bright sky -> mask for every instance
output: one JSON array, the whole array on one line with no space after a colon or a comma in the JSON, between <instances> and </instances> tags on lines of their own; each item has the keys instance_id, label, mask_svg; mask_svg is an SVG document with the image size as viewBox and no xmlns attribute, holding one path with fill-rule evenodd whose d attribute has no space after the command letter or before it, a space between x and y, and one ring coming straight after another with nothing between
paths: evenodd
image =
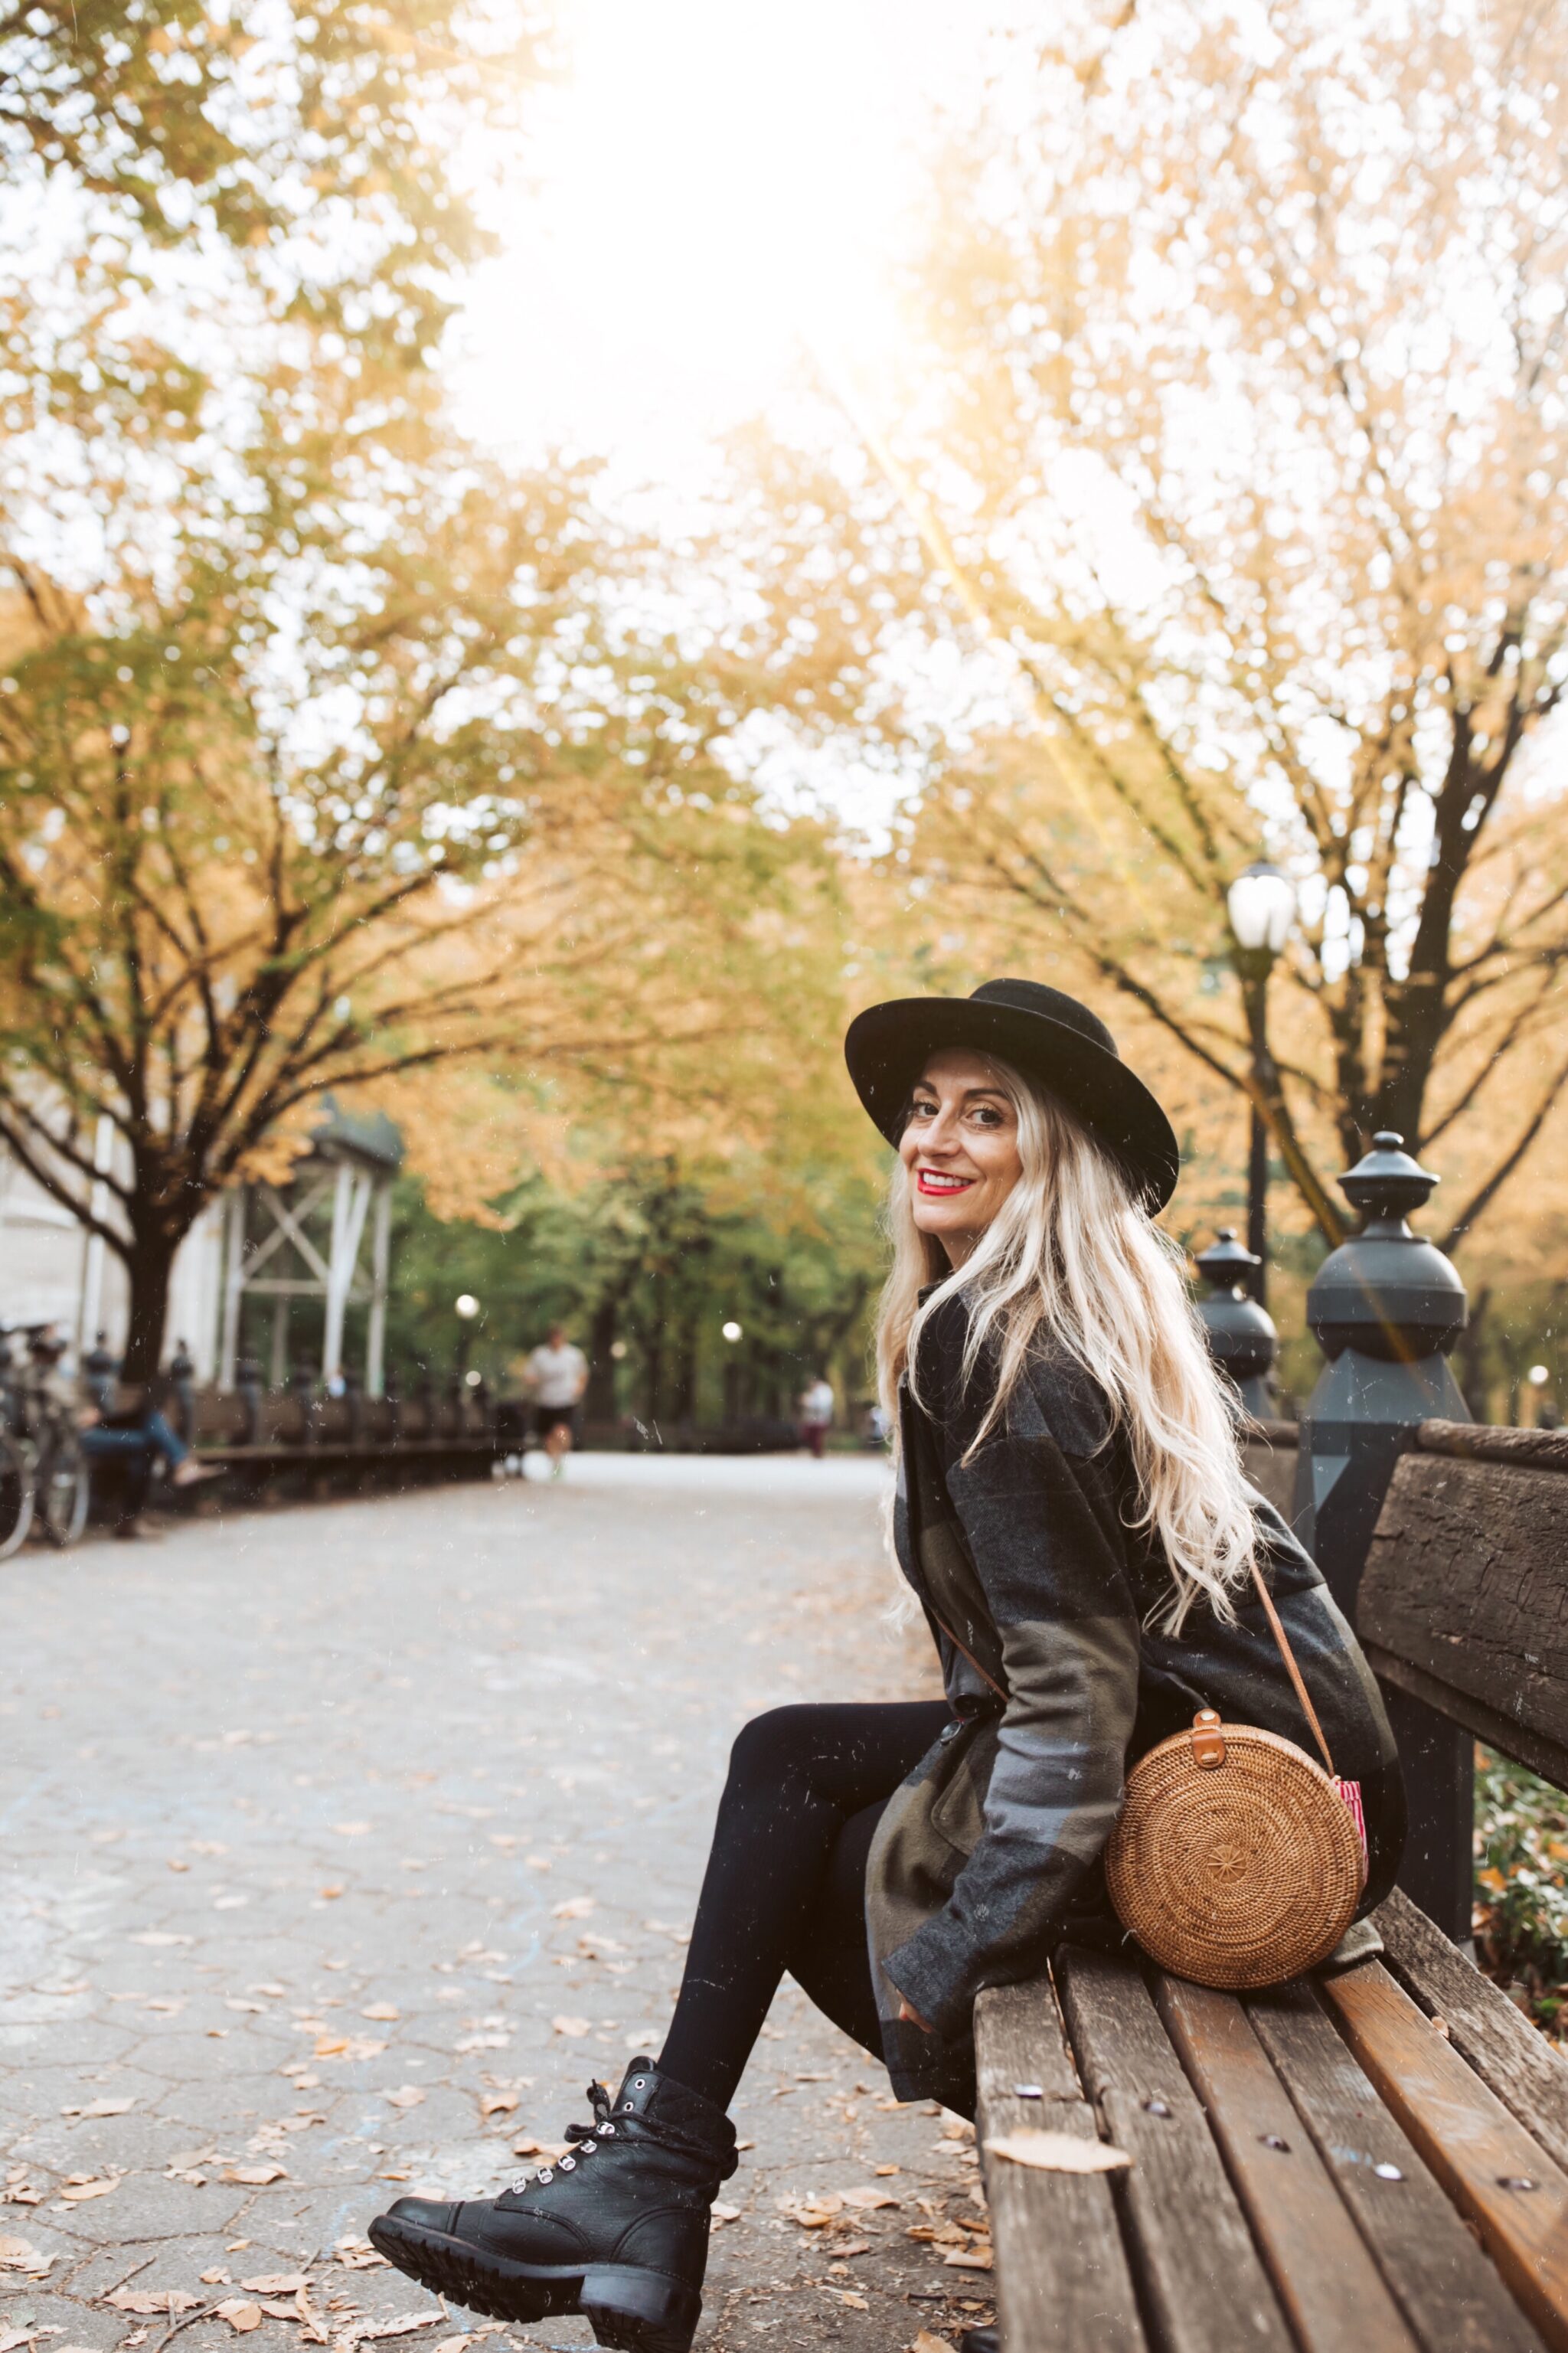
<instances>
[{"instance_id":1,"label":"bright sky","mask_svg":"<svg viewBox=\"0 0 1568 2353\"><path fill-rule=\"evenodd\" d=\"M450 351L466 423L488 442L525 454L546 439L611 451L634 474L665 480L687 470L716 435L764 405L799 363L803 339L835 361L872 365L892 332L885 262L907 237L931 102L977 70L994 0L562 0L566 72L540 100L531 134L513 170L500 158L502 259L483 271Z\"/></svg>"}]
</instances>

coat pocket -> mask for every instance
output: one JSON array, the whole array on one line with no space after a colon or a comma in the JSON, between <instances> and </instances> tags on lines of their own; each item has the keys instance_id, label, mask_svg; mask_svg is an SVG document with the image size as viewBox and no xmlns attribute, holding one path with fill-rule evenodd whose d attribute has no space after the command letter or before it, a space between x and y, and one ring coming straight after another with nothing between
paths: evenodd
<instances>
[{"instance_id":1,"label":"coat pocket","mask_svg":"<svg viewBox=\"0 0 1568 2353\"><path fill-rule=\"evenodd\" d=\"M984 1805L999 1744L999 1720L994 1715L972 1718L956 1733L948 1746L941 1792L932 1799L928 1817L931 1831L966 1861L979 1843L984 1831Z\"/></svg>"}]
</instances>

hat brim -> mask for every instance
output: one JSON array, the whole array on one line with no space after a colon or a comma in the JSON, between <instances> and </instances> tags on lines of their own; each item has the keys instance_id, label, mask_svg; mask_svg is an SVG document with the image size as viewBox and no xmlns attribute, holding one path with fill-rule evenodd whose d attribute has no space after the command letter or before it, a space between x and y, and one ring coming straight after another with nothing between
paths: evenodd
<instances>
[{"instance_id":1,"label":"hat brim","mask_svg":"<svg viewBox=\"0 0 1568 2353\"><path fill-rule=\"evenodd\" d=\"M1036 1080L1070 1109L1101 1145L1115 1157L1151 1212L1163 1208L1174 1192L1180 1171L1180 1152L1170 1121L1152 1092L1121 1059L1062 1022L1005 1004L968 998L917 997L893 1000L870 1008L852 1020L844 1042L847 1065L861 1103L885 1138L898 1145L910 1092L930 1054L944 1047L964 1046L994 1056Z\"/></svg>"}]
</instances>

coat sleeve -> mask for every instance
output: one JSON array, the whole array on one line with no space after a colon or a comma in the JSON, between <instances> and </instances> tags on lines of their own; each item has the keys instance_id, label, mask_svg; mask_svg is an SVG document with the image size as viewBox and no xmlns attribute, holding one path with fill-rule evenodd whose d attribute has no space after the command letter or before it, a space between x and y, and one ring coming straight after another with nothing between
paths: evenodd
<instances>
[{"instance_id":1,"label":"coat sleeve","mask_svg":"<svg viewBox=\"0 0 1568 2353\"><path fill-rule=\"evenodd\" d=\"M950 1382L931 1405L942 1417L948 1491L1002 1643L1008 1695L984 1809L984 1831L943 1907L883 1961L888 1977L926 2023L945 2037L966 2033L974 1996L986 1986L1019 1980L1037 1967L1064 1921L1074 1890L1104 1848L1117 1815L1139 1694L1140 1626L1123 1550L1106 1524L1113 1500L1092 1500L1106 1473L1092 1458L1105 1434L1104 1403L1047 1368L1015 1391L1005 1430L990 1435L967 1464L962 1458L984 1413L983 1394L970 1406Z\"/></svg>"}]
</instances>

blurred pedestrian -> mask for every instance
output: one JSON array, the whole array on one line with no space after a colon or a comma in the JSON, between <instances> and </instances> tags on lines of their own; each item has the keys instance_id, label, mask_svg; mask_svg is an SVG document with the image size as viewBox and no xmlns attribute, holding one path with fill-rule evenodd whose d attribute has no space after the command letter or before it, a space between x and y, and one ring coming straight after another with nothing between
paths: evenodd
<instances>
[{"instance_id":1,"label":"blurred pedestrian","mask_svg":"<svg viewBox=\"0 0 1568 2353\"><path fill-rule=\"evenodd\" d=\"M588 1382L588 1362L581 1350L567 1340L563 1325L551 1325L545 1344L534 1348L524 1362L523 1377L534 1402L534 1434L550 1458L552 1479L562 1477L564 1460L574 1444L576 1409Z\"/></svg>"},{"instance_id":2,"label":"blurred pedestrian","mask_svg":"<svg viewBox=\"0 0 1568 2353\"><path fill-rule=\"evenodd\" d=\"M797 1403L800 1440L818 1461L824 1458L826 1438L835 1418L835 1397L831 1385L824 1374L817 1373L801 1394Z\"/></svg>"}]
</instances>

